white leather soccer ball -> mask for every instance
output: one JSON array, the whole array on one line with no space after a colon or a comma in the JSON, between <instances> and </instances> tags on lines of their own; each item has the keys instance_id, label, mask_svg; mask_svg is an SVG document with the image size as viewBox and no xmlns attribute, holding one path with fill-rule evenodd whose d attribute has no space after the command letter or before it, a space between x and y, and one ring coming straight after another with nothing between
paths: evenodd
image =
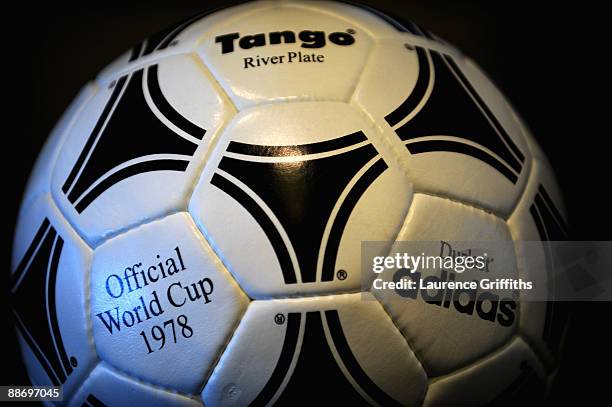
<instances>
[{"instance_id":1,"label":"white leather soccer ball","mask_svg":"<svg viewBox=\"0 0 612 407\"><path fill-rule=\"evenodd\" d=\"M505 310L503 322L414 299L362 292L361 242L402 240L489 241L556 240L564 225L559 193L545 156L502 95L472 61L453 47L412 23L402 24L375 11L344 3L293 1L258 1L198 16L147 39L108 66L82 90L53 131L38 160L24 197L14 243L11 285L20 344L33 385L64 385L64 401L71 405L301 405L329 403L330 393L349 404L407 405L484 404L543 392L555 371L564 322L551 303L515 303ZM520 252L510 251L504 264L506 275L545 279L546 275L527 266Z\"/></svg>"}]
</instances>

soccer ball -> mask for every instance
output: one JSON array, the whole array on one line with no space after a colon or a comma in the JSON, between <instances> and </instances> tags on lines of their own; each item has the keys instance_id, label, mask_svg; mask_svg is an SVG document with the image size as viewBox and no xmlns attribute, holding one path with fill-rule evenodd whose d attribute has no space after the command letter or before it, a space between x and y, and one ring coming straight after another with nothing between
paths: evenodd
<instances>
[{"instance_id":1,"label":"soccer ball","mask_svg":"<svg viewBox=\"0 0 612 407\"><path fill-rule=\"evenodd\" d=\"M506 100L474 63L438 37L412 23L401 23L372 9L340 3L260 1L194 17L143 41L110 65L80 92L52 133L35 166L23 200L14 243L11 289L20 345L32 384L64 386L64 402L71 405L282 405L325 404L337 399L349 404L408 405L485 404L543 395L556 370L565 321L552 303L509 301L497 319L425 301L383 294L364 288L360 245L366 241L513 241L562 239L565 222L559 192L546 158ZM542 280L546 275L529 267L519 249L505 256L506 275Z\"/></svg>"}]
</instances>

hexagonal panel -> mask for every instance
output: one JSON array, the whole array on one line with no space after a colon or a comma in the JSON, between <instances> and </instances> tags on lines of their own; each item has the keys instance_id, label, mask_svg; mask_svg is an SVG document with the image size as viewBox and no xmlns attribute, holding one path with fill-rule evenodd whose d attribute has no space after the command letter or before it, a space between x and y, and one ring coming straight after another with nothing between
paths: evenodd
<instances>
[{"instance_id":1,"label":"hexagonal panel","mask_svg":"<svg viewBox=\"0 0 612 407\"><path fill-rule=\"evenodd\" d=\"M91 341L91 322L87 313L88 305L87 286L92 250L76 235L51 201L50 194L41 195L21 216L16 231L13 256L14 260L10 280L11 300L20 344L27 369L33 384L41 386L64 386L64 397L70 397L92 368L97 359L95 350Z\"/></svg>"},{"instance_id":2,"label":"hexagonal panel","mask_svg":"<svg viewBox=\"0 0 612 407\"><path fill-rule=\"evenodd\" d=\"M119 370L155 384L189 393L195 393L201 385L245 309L248 300L208 247L187 214L179 213L129 231L106 242L95 250L91 278L91 311L95 344L101 358Z\"/></svg>"},{"instance_id":3,"label":"hexagonal panel","mask_svg":"<svg viewBox=\"0 0 612 407\"><path fill-rule=\"evenodd\" d=\"M364 293L303 299L258 301L252 303L204 389L202 396L206 406L255 405L321 405L328 404L330 394L350 405L415 405L424 397L427 379L422 367L405 341L377 301Z\"/></svg>"},{"instance_id":4,"label":"hexagonal panel","mask_svg":"<svg viewBox=\"0 0 612 407\"><path fill-rule=\"evenodd\" d=\"M333 102L305 102L262 106L241 113L224 132L211 155L190 202L189 210L226 266L252 298L258 298L338 291L355 291L361 288L361 242L365 240L392 241L399 231L411 202L412 188L387 146L357 111L346 104Z\"/></svg>"},{"instance_id":5,"label":"hexagonal panel","mask_svg":"<svg viewBox=\"0 0 612 407\"><path fill-rule=\"evenodd\" d=\"M304 99L309 100L347 100L352 93L367 57L372 41L367 32L344 18L325 11L312 9L295 3L276 3L275 7L254 12L243 18L230 19L224 24L219 24L204 37L197 51L239 109L255 104L278 100Z\"/></svg>"},{"instance_id":6,"label":"hexagonal panel","mask_svg":"<svg viewBox=\"0 0 612 407\"><path fill-rule=\"evenodd\" d=\"M516 204L525 185L531 163L531 155L526 142L525 134L502 95L479 69L453 48L440 46L432 49L407 39L385 40L376 43L356 90L353 101L372 116L381 126L401 158L416 189L441 195L487 208L502 216L508 216Z\"/></svg>"},{"instance_id":7,"label":"hexagonal panel","mask_svg":"<svg viewBox=\"0 0 612 407\"><path fill-rule=\"evenodd\" d=\"M218 95L199 59L185 55L167 58L119 77L106 88L100 90L89 102L73 126L59 155L52 181L52 192L61 209L87 240L95 244L111 235L147 220L183 208L193 180L202 166L202 158L211 139L230 113L222 97Z\"/></svg>"},{"instance_id":8,"label":"hexagonal panel","mask_svg":"<svg viewBox=\"0 0 612 407\"><path fill-rule=\"evenodd\" d=\"M403 334L415 349L430 377L440 376L462 367L502 346L516 333L519 323L518 305L511 288L488 291L479 286L475 290L418 288L414 296L401 296L394 290L373 288L372 292L381 302ZM443 248L445 257L451 255L451 249L457 253L464 253L471 249L475 253L486 253L491 255L492 262L485 277L492 279L518 278L514 247L507 226L503 220L482 210L443 198L417 193L405 224L396 241L419 242L436 242L436 245L424 245L417 251L416 247L411 255L440 256ZM474 270L461 272L435 267L421 267L419 271L421 280L436 278L440 281L472 281L484 277L474 273L483 273L487 271ZM390 269L378 275L385 281L393 281L398 269ZM391 251L390 255L408 252L399 246ZM445 246L438 242L444 242L451 247Z\"/></svg>"}]
</instances>

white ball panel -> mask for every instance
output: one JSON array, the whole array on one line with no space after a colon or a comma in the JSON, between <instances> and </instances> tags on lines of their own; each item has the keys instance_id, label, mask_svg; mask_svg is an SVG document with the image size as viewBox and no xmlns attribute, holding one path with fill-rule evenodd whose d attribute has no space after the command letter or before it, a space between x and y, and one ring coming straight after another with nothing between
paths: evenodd
<instances>
[{"instance_id":1,"label":"white ball panel","mask_svg":"<svg viewBox=\"0 0 612 407\"><path fill-rule=\"evenodd\" d=\"M158 64L137 70L116 80L113 87L101 89L89 102L70 132L53 175L53 195L62 210L83 236L90 242L98 244L108 237L141 223L184 208L193 183L199 172L208 146L214 135L232 113L203 71L198 60L190 56L177 56L161 60Z\"/></svg>"},{"instance_id":2,"label":"white ball panel","mask_svg":"<svg viewBox=\"0 0 612 407\"><path fill-rule=\"evenodd\" d=\"M381 302L415 350L430 377L442 375L466 365L503 345L516 331L518 325L517 304L509 310L510 317L498 306L493 315L493 320L485 319L472 307L471 313L461 311L451 304L447 307L426 302L420 295L416 299L402 297L392 290L373 289L373 293ZM442 241L466 245L472 242L485 252L495 253L495 273L491 278L517 278L516 263L510 235L504 222L500 219L481 210L445 199L416 193L408 217L398 237L397 241L430 242ZM421 250L413 249L417 253L423 252L427 255L440 255L439 249L432 253L432 245L424 245ZM474 277L468 272L455 274L456 281L471 281ZM421 269L422 278L432 275L439 276L441 272L436 269ZM508 290L499 290L494 293L502 299L512 299L512 292ZM378 275L384 280L392 281L396 270L389 270ZM499 319L502 312L509 320L503 325ZM454 247L461 251L477 248L471 247ZM402 249L398 247L391 250L391 255ZM479 289L476 295L482 294L483 290ZM490 241L491 247L485 246Z\"/></svg>"},{"instance_id":3,"label":"white ball panel","mask_svg":"<svg viewBox=\"0 0 612 407\"><path fill-rule=\"evenodd\" d=\"M438 194L486 208L502 216L508 216L517 201L529 172L530 159L521 128L513 118L504 100L484 76L472 66L463 63L463 57L452 50L438 47L434 50L407 40L388 40L377 43L365 68L352 100L376 122L399 156L417 190Z\"/></svg>"},{"instance_id":4,"label":"white ball panel","mask_svg":"<svg viewBox=\"0 0 612 407\"><path fill-rule=\"evenodd\" d=\"M347 21L324 13L294 6L290 3L278 3L277 7L251 14L247 17L217 26L213 35L208 36L199 44L198 53L239 109L258 104L282 100L328 100L343 101L349 99L356 84L372 43L366 31L348 35L347 30L353 29ZM271 44L268 32L293 31L294 43ZM245 45L249 49L243 49L241 44L248 35L261 35L262 46ZM227 49L222 53L222 44L215 39L235 32L242 36L240 40L236 38L227 40ZM305 30L320 31L317 38L301 40L298 34ZM331 41L333 35L354 40L351 44L344 42L339 45ZM250 42L261 41L253 38Z\"/></svg>"},{"instance_id":5,"label":"white ball panel","mask_svg":"<svg viewBox=\"0 0 612 407\"><path fill-rule=\"evenodd\" d=\"M409 210L413 192L410 184L403 173L399 170L389 169L373 182L356 205L345 227L339 248L335 269L337 273L341 270L349 271L348 276L345 281L349 284L367 286L368 284L364 282L362 272L354 272L362 269L361 256L356 255L362 251L362 241L384 241L389 243L385 250L390 249L393 241L397 236Z\"/></svg>"},{"instance_id":6,"label":"white ball panel","mask_svg":"<svg viewBox=\"0 0 612 407\"><path fill-rule=\"evenodd\" d=\"M92 271L92 311L94 339L101 358L120 370L153 383L192 394L198 390L210 370L244 310L248 301L224 268L209 250L187 214L179 213L152 223L141 226L106 242L95 250Z\"/></svg>"},{"instance_id":7,"label":"white ball panel","mask_svg":"<svg viewBox=\"0 0 612 407\"><path fill-rule=\"evenodd\" d=\"M413 405L422 400L425 391L426 377L417 359L376 300L366 294L345 295L289 300L255 301L251 305L204 389L202 397L207 406L246 405L256 400L265 404L269 401L283 403L299 401L305 403L329 398L327 391L333 389L336 395L346 402L353 401L381 403L398 402L402 405ZM277 323L279 314L283 317L282 323ZM326 368L318 370L314 368L317 364Z\"/></svg>"},{"instance_id":8,"label":"white ball panel","mask_svg":"<svg viewBox=\"0 0 612 407\"><path fill-rule=\"evenodd\" d=\"M355 104L370 114L380 126L385 126L384 117L402 104L408 94L413 93L419 76L419 69L424 69L419 64L416 50L407 49L403 41L397 39L377 41L372 50L370 56L355 90L352 100Z\"/></svg>"}]
</instances>

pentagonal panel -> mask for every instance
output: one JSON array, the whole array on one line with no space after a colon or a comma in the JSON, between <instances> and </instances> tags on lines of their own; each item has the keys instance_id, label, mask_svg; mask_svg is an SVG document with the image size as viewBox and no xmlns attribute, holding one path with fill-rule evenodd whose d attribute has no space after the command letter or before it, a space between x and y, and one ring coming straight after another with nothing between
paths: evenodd
<instances>
[{"instance_id":1,"label":"pentagonal panel","mask_svg":"<svg viewBox=\"0 0 612 407\"><path fill-rule=\"evenodd\" d=\"M504 216L508 215L516 203L525 184L530 164L530 159L522 131L503 98L473 65L465 63L462 57L451 49L445 51L429 49L412 43L408 40L383 40L374 47L373 54L365 68L353 100L382 124L388 137L400 155L417 189L447 196L484 207Z\"/></svg>"},{"instance_id":2,"label":"pentagonal panel","mask_svg":"<svg viewBox=\"0 0 612 407\"><path fill-rule=\"evenodd\" d=\"M521 243L517 246L517 263L520 276L526 280L532 281L540 294L549 291L545 298L531 296L522 302L520 307L521 319L520 330L537 353L546 361L549 368L553 368L558 357L571 304L555 300L552 257L547 241L562 241L567 239L567 225L559 190L553 177L551 170L538 160L534 160L534 167L526 189L517 207L508 222L513 238ZM541 262L537 258L546 260ZM536 244L541 240L541 245Z\"/></svg>"},{"instance_id":3,"label":"pentagonal panel","mask_svg":"<svg viewBox=\"0 0 612 407\"><path fill-rule=\"evenodd\" d=\"M364 293L306 299L263 301L256 301L252 303L205 387L202 396L206 406L216 406L278 403L280 405L318 405L327 403L331 394L351 405L373 404L386 405L413 405L423 398L427 378L412 352L378 302Z\"/></svg>"},{"instance_id":4,"label":"pentagonal panel","mask_svg":"<svg viewBox=\"0 0 612 407\"><path fill-rule=\"evenodd\" d=\"M118 372L104 363L99 363L80 388L77 394L66 404L72 406L122 406L129 407L145 405L150 406L176 406L195 407L203 405L194 399L185 395L178 394L174 391L152 386L135 377L128 377Z\"/></svg>"},{"instance_id":5,"label":"pentagonal panel","mask_svg":"<svg viewBox=\"0 0 612 407\"><path fill-rule=\"evenodd\" d=\"M119 77L106 88L102 89L88 104L72 128L59 156L52 183L54 196L64 213L88 240L96 243L108 236L142 222L183 207L191 184L202 164L202 157L209 142L228 114L224 103L200 66L201 62L189 56L178 56L162 60Z\"/></svg>"},{"instance_id":6,"label":"pentagonal panel","mask_svg":"<svg viewBox=\"0 0 612 407\"><path fill-rule=\"evenodd\" d=\"M223 347L249 301L206 245L188 215L179 213L152 223L141 226L106 242L95 250L91 278L91 310L95 343L101 358L118 369L155 384L189 393L196 392Z\"/></svg>"},{"instance_id":7,"label":"pentagonal panel","mask_svg":"<svg viewBox=\"0 0 612 407\"><path fill-rule=\"evenodd\" d=\"M489 291L479 286L473 290L428 289L419 287L410 295L401 295L378 284L379 289L373 289L373 293L381 301L416 352L430 377L446 374L488 354L502 345L515 333L518 325L518 307L511 289ZM417 193L405 224L396 240L411 242L441 242L407 252L398 245L391 253L432 256L452 256L451 249L458 253L471 252L491 255L492 261L487 269L458 272L435 266L422 267L414 271L416 280L436 279L440 281L470 281L483 279L482 273L489 272L485 277L494 279L517 278L516 261L510 234L502 220L482 210L442 198ZM379 275L383 281L393 281L396 276L397 269L391 269ZM450 246L442 246L443 242Z\"/></svg>"},{"instance_id":8,"label":"pentagonal panel","mask_svg":"<svg viewBox=\"0 0 612 407\"><path fill-rule=\"evenodd\" d=\"M362 118L348 104L328 102L277 104L244 111L224 132L212 153L191 200L189 210L227 267L252 298L293 295L304 293L359 290L361 284L361 242L365 240L392 241L398 233L411 201L411 186L397 164L393 155Z\"/></svg>"},{"instance_id":9,"label":"pentagonal panel","mask_svg":"<svg viewBox=\"0 0 612 407\"><path fill-rule=\"evenodd\" d=\"M13 267L10 279L11 298L19 340L27 369L33 384L41 386L64 386L64 397L69 397L91 369L96 360L96 354L91 339L91 322L87 313L88 306L87 285L92 251L72 230L51 201L50 194L41 195L21 216L16 231L13 258Z\"/></svg>"},{"instance_id":10,"label":"pentagonal panel","mask_svg":"<svg viewBox=\"0 0 612 407\"><path fill-rule=\"evenodd\" d=\"M544 401L544 393L546 386L546 375L542 366L527 344L519 338L515 338L508 345L466 368L435 380L429 385L424 405L429 406L463 406L486 405L517 405L532 404Z\"/></svg>"},{"instance_id":11,"label":"pentagonal panel","mask_svg":"<svg viewBox=\"0 0 612 407\"><path fill-rule=\"evenodd\" d=\"M372 41L364 30L352 26L352 22L332 14L290 3L277 3L274 7L251 13L246 17L234 19L218 25L206 35L198 48L198 52L219 82L239 108L259 103L266 103L272 100L301 99L312 100L347 100L352 93L367 57Z\"/></svg>"},{"instance_id":12,"label":"pentagonal panel","mask_svg":"<svg viewBox=\"0 0 612 407\"><path fill-rule=\"evenodd\" d=\"M51 185L51 176L57 157L59 150L69 131L80 112L85 106L89 100L97 92L97 86L94 84L87 84L81 90L61 117L49 136L42 149L32 170L22 199L21 210L27 209L33 200L41 195L50 191Z\"/></svg>"}]
</instances>

